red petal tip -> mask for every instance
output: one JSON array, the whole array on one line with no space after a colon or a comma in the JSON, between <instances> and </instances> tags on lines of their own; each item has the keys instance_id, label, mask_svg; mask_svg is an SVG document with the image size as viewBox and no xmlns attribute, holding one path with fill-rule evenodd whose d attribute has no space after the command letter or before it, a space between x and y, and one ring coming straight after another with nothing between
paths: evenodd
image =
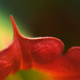
<instances>
[{"instance_id":1,"label":"red petal tip","mask_svg":"<svg viewBox=\"0 0 80 80\"><path fill-rule=\"evenodd\" d=\"M20 34L17 28L16 24L12 15L10 15L11 20L14 32L14 35L18 34L16 33Z\"/></svg>"}]
</instances>

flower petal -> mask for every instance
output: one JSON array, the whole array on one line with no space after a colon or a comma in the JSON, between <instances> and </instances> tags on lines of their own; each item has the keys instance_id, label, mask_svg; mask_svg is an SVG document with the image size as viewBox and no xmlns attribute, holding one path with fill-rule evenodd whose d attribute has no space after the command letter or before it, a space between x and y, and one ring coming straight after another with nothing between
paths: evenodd
<instances>
[{"instance_id":1,"label":"flower petal","mask_svg":"<svg viewBox=\"0 0 80 80\"><path fill-rule=\"evenodd\" d=\"M30 40L31 48L31 54L34 61L35 62L42 65L47 64L53 61L55 57L60 56L58 55L62 55L62 53L64 50L64 44L62 43L63 42L58 39L53 37L41 37L43 38L39 38L35 39L35 38Z\"/></svg>"},{"instance_id":2,"label":"flower petal","mask_svg":"<svg viewBox=\"0 0 80 80\"><path fill-rule=\"evenodd\" d=\"M22 36L19 32L16 25L12 16L11 15L11 19L14 31L14 42L17 38L19 45L19 49L20 47L19 51L21 52L20 56L21 54L21 69L28 69L32 67L32 61L29 47L29 39L27 38L22 37Z\"/></svg>"},{"instance_id":3,"label":"flower petal","mask_svg":"<svg viewBox=\"0 0 80 80\"><path fill-rule=\"evenodd\" d=\"M54 68L52 67L54 67L55 59L58 59L59 56L61 56L64 50L64 45L61 40L58 39L53 37L41 37L43 38L38 38L34 39L36 38L30 40L31 48L31 53L33 61L33 69L39 70L40 72L40 70L44 72L50 73L54 72Z\"/></svg>"},{"instance_id":4,"label":"flower petal","mask_svg":"<svg viewBox=\"0 0 80 80\"><path fill-rule=\"evenodd\" d=\"M0 52L0 77L1 79L0 80L3 80L5 78L11 73L14 73L18 71L20 66L20 58L19 51L17 47L19 47L17 45L15 46L16 43L9 46L9 47L1 51ZM2 78L3 78L3 79L2 79Z\"/></svg>"},{"instance_id":5,"label":"flower petal","mask_svg":"<svg viewBox=\"0 0 80 80\"><path fill-rule=\"evenodd\" d=\"M69 49L65 55L67 59L68 59L70 63L72 63L77 74L78 72L80 76L80 47L73 47Z\"/></svg>"},{"instance_id":6,"label":"flower petal","mask_svg":"<svg viewBox=\"0 0 80 80\"><path fill-rule=\"evenodd\" d=\"M17 72L20 69L25 69L23 70L31 69L31 68L35 69L39 71L42 71L49 74L54 78L58 80L80 80L80 47L74 47L69 49L65 55L62 55L62 54L64 50L64 45L62 41L56 38L52 37L48 37L34 38L26 38L21 35L18 30L14 21L13 17L11 15L12 26L13 24L14 36L13 41L11 45L7 48L1 51L0 52L0 80L4 80L9 74Z\"/></svg>"}]
</instances>

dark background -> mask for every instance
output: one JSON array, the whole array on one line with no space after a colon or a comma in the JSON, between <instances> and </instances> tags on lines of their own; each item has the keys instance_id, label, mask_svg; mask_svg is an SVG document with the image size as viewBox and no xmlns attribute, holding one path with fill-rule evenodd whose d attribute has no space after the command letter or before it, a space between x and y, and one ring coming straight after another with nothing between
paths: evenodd
<instances>
[{"instance_id":1,"label":"dark background","mask_svg":"<svg viewBox=\"0 0 80 80\"><path fill-rule=\"evenodd\" d=\"M0 8L5 8L8 13L9 11L9 15L13 14L12 15L15 17L16 15L18 19L26 26L26 30L28 29L29 31L33 33L34 37L49 36L60 38L64 43L66 47L66 49L70 48L72 46L80 46L80 1L78 0L0 0Z\"/></svg>"}]
</instances>

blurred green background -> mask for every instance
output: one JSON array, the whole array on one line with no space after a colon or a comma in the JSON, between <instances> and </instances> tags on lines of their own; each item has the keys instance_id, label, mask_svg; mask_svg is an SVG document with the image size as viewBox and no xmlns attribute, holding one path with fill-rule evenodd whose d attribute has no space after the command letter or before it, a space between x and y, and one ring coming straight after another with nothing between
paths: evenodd
<instances>
[{"instance_id":1,"label":"blurred green background","mask_svg":"<svg viewBox=\"0 0 80 80\"><path fill-rule=\"evenodd\" d=\"M64 43L66 47L65 46L65 51L71 47L72 46L80 46L80 0L0 0L0 50L7 46L7 45L11 43L13 35L12 26L10 20L10 15L13 15L16 22L21 33L25 36L33 37L50 36L56 37L61 39ZM16 74L17 75L11 76L7 79L9 80L41 80L47 80L44 74L39 72L34 71L30 70L32 71L21 71Z\"/></svg>"}]
</instances>

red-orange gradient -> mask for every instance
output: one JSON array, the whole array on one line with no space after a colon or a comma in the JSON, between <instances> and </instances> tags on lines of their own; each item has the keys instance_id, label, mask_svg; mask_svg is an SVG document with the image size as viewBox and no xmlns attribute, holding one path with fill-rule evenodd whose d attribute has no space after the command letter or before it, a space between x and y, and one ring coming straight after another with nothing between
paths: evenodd
<instances>
[{"instance_id":1,"label":"red-orange gradient","mask_svg":"<svg viewBox=\"0 0 80 80\"><path fill-rule=\"evenodd\" d=\"M22 36L19 32L14 21L13 17L11 15L12 26L13 24L14 35L12 44L10 45L5 49L1 51L0 52L0 80L4 80L9 74L12 74L16 72L20 69L27 70L33 68L33 69L41 71L46 73L52 76L54 78L52 79L61 80L80 80L80 47L76 46L78 47L73 47L69 49L65 55L63 55L64 47L64 45L62 41L56 38L52 37L47 37L31 38L27 38Z\"/></svg>"}]
</instances>

